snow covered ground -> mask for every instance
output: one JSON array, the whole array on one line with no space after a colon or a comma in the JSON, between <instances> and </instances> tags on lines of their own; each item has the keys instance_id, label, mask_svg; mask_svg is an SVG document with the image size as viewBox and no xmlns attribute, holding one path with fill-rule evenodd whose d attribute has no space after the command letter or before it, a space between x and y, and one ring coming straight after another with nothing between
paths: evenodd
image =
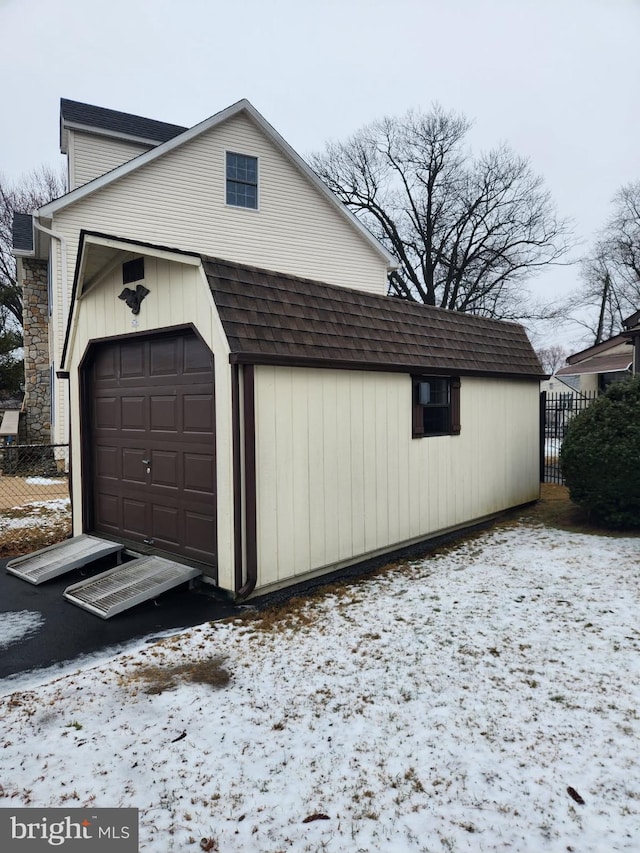
<instances>
[{"instance_id":1,"label":"snow covered ground","mask_svg":"<svg viewBox=\"0 0 640 853\"><path fill-rule=\"evenodd\" d=\"M499 528L433 556L287 606L276 616L245 611L241 618L199 627L67 674L32 677L31 685L18 690L14 681L0 682L1 806L138 806L141 851L290 851L536 851L637 851L640 837L640 539L581 535L524 524ZM185 681L178 668L203 661L205 684ZM182 682L166 687L172 670Z\"/></svg>"},{"instance_id":2,"label":"snow covered ground","mask_svg":"<svg viewBox=\"0 0 640 853\"><path fill-rule=\"evenodd\" d=\"M17 530L36 526L41 529L54 529L67 522L70 516L70 500L66 497L44 501L32 501L16 507L12 511L4 513L0 518L0 534L13 530Z\"/></svg>"}]
</instances>

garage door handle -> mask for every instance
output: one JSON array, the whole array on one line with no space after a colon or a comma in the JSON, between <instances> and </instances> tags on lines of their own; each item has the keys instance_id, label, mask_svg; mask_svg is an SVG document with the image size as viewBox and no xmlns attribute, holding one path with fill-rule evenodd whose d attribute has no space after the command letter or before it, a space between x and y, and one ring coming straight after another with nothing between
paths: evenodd
<instances>
[{"instance_id":1,"label":"garage door handle","mask_svg":"<svg viewBox=\"0 0 640 853\"><path fill-rule=\"evenodd\" d=\"M143 539L143 543L147 545L153 545L154 543L154 539Z\"/></svg>"},{"instance_id":2,"label":"garage door handle","mask_svg":"<svg viewBox=\"0 0 640 853\"><path fill-rule=\"evenodd\" d=\"M149 459L143 459L141 460L142 464L146 465L150 465L151 460Z\"/></svg>"}]
</instances>

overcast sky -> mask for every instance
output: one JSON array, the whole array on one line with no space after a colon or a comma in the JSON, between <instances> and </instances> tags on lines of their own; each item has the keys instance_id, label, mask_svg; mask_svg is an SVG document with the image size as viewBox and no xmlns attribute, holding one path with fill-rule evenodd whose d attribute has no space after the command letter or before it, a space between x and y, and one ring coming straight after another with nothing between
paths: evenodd
<instances>
[{"instance_id":1,"label":"overcast sky","mask_svg":"<svg viewBox=\"0 0 640 853\"><path fill-rule=\"evenodd\" d=\"M470 143L478 150L507 142L543 176L562 214L575 220L576 235L587 244L608 216L611 197L622 184L640 178L640 0L317 0L51 0L0 0L0 68L5 84L3 131L0 135L0 172L11 181L38 164L61 162L58 146L59 98L64 97L188 126L192 125L245 96L303 157L321 148L327 139L342 139L373 119L439 103L475 121ZM567 295L577 284L577 268L550 271L537 279L542 294Z\"/></svg>"}]
</instances>

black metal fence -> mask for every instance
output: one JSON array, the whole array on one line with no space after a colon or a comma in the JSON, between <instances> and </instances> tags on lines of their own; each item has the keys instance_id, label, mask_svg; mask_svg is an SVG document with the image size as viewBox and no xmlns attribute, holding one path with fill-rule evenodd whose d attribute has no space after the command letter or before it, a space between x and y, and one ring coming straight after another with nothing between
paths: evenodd
<instances>
[{"instance_id":1,"label":"black metal fence","mask_svg":"<svg viewBox=\"0 0 640 853\"><path fill-rule=\"evenodd\" d=\"M570 422L577 414L587 408L598 396L598 391L583 392L573 391L565 392L541 392L541 482L564 484L559 461L560 450Z\"/></svg>"}]
</instances>

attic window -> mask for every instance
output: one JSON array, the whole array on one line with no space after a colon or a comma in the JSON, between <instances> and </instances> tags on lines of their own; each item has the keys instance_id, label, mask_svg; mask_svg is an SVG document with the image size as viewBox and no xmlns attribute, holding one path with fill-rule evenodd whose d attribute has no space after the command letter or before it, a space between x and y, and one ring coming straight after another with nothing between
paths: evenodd
<instances>
[{"instance_id":1,"label":"attic window","mask_svg":"<svg viewBox=\"0 0 640 853\"><path fill-rule=\"evenodd\" d=\"M122 281L123 285L143 280L144 278L144 257L140 257L122 264Z\"/></svg>"},{"instance_id":2,"label":"attic window","mask_svg":"<svg viewBox=\"0 0 640 853\"><path fill-rule=\"evenodd\" d=\"M460 419L460 380L456 377L424 376L412 376L413 426L412 434L414 438L439 435L456 435L461 432Z\"/></svg>"},{"instance_id":3,"label":"attic window","mask_svg":"<svg viewBox=\"0 0 640 853\"><path fill-rule=\"evenodd\" d=\"M226 201L228 205L254 209L258 208L258 161L256 157L227 152L226 159Z\"/></svg>"}]
</instances>

